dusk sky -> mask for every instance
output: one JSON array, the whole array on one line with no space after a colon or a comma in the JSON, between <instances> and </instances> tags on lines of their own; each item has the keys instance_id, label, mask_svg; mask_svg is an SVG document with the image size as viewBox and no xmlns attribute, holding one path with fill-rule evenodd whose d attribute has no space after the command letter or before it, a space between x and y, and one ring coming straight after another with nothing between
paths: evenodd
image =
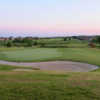
<instances>
[{"instance_id":1,"label":"dusk sky","mask_svg":"<svg viewBox=\"0 0 100 100\"><path fill-rule=\"evenodd\" d=\"M51 36L55 34L59 35L64 34L62 35L71 34L77 34L75 33L82 34L95 34L100 34L100 0L0 0L0 34L10 33L14 33L22 35L23 34L33 34L33 35L37 33L42 36L51 35Z\"/></svg>"}]
</instances>

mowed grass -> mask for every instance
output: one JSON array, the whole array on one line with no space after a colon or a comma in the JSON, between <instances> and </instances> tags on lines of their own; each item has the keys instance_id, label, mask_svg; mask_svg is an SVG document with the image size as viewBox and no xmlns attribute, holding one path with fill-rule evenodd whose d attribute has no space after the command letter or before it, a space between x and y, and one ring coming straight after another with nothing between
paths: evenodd
<instances>
[{"instance_id":1,"label":"mowed grass","mask_svg":"<svg viewBox=\"0 0 100 100\"><path fill-rule=\"evenodd\" d=\"M67 60L72 61L83 62L96 65L99 66L100 66L100 59L99 61L100 57L100 49L94 48L69 48L63 49L62 47L61 52L62 50L62 56L61 60Z\"/></svg>"},{"instance_id":2,"label":"mowed grass","mask_svg":"<svg viewBox=\"0 0 100 100\"><path fill-rule=\"evenodd\" d=\"M4 71L0 71L0 100L100 100L100 74L98 71L94 72L82 73L68 73L64 72L40 71L26 72L10 71L6 72Z\"/></svg>"},{"instance_id":3,"label":"mowed grass","mask_svg":"<svg viewBox=\"0 0 100 100\"><path fill-rule=\"evenodd\" d=\"M8 51L4 50L6 51L1 51L0 54L0 58L1 60L16 61L21 62L22 61L23 62L28 61L26 62L31 61L47 61L52 59L52 60L57 58L60 57L61 54L60 53L58 50L59 49L55 49L49 48L50 49L46 48L24 48L26 49L19 48L19 51L18 49L16 50L17 49L9 51L7 50Z\"/></svg>"},{"instance_id":4,"label":"mowed grass","mask_svg":"<svg viewBox=\"0 0 100 100\"><path fill-rule=\"evenodd\" d=\"M47 61L63 60L67 60L74 61L83 62L96 65L100 66L100 49L94 48L13 48L15 49L11 48L7 48L2 50L0 50L0 59L3 60L11 61L22 62L32 62Z\"/></svg>"}]
</instances>

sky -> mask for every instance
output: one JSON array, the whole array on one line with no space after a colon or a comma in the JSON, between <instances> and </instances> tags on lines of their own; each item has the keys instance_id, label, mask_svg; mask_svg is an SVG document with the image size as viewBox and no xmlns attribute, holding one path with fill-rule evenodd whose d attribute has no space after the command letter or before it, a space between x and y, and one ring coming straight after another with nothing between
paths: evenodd
<instances>
[{"instance_id":1,"label":"sky","mask_svg":"<svg viewBox=\"0 0 100 100\"><path fill-rule=\"evenodd\" d=\"M100 0L0 0L0 35L2 35L2 36L6 34L7 35L11 34L14 35L30 35L37 36L35 35L42 36L52 36L57 35L61 36L62 35L73 35L78 34L83 35L96 35L96 34L100 35Z\"/></svg>"}]
</instances>

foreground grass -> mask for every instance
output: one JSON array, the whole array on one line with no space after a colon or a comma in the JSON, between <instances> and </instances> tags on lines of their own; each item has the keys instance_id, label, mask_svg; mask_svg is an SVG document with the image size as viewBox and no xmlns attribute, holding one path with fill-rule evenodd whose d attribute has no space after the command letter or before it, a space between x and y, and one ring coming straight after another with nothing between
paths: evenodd
<instances>
[{"instance_id":1,"label":"foreground grass","mask_svg":"<svg viewBox=\"0 0 100 100\"><path fill-rule=\"evenodd\" d=\"M60 71L42 71L38 70L28 71L13 71L13 69L19 68L19 67L3 65L0 65L0 100L100 100L100 94L99 96L100 90L100 69L96 70L92 72L80 73L71 73ZM25 68L24 66L23 68Z\"/></svg>"},{"instance_id":2,"label":"foreground grass","mask_svg":"<svg viewBox=\"0 0 100 100\"><path fill-rule=\"evenodd\" d=\"M0 71L0 99L3 100L100 100L100 94L99 96L100 90L100 73L96 72L80 73L75 73L57 72L45 72L41 71L25 72L12 72L14 71L8 72Z\"/></svg>"}]
</instances>

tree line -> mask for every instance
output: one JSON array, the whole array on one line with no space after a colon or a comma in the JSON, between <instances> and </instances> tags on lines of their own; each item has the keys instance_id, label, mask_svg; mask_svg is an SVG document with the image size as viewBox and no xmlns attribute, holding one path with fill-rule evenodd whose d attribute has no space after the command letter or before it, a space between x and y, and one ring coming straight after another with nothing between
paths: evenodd
<instances>
[{"instance_id":1,"label":"tree line","mask_svg":"<svg viewBox=\"0 0 100 100\"><path fill-rule=\"evenodd\" d=\"M26 38L18 38L5 40L0 40L0 46L12 47L13 46L20 47L24 46L22 47L30 47L38 45L38 43L36 39L34 40L30 38L24 37Z\"/></svg>"},{"instance_id":2,"label":"tree line","mask_svg":"<svg viewBox=\"0 0 100 100\"><path fill-rule=\"evenodd\" d=\"M1 38L0 42L0 46L11 47L15 46L16 47L29 47L36 46L45 47L46 43L46 40L44 43L41 39L37 38L27 37L23 38L19 37L15 38L9 37L11 38L7 38L3 40ZM98 36L94 37L91 41L91 43L95 43L100 44L100 36ZM64 37L62 38L64 42L65 40L65 42L71 40L72 40L72 37ZM73 39L77 39L78 38L74 37L73 38ZM39 41L40 40L42 41ZM54 44L54 43L53 42L53 44Z\"/></svg>"}]
</instances>

